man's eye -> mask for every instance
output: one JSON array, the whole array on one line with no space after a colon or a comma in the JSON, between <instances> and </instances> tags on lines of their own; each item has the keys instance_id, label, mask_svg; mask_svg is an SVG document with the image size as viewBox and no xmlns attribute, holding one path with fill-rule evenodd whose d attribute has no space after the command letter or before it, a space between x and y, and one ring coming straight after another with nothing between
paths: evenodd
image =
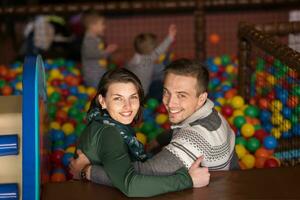
<instances>
[{"instance_id":1,"label":"man's eye","mask_svg":"<svg viewBox=\"0 0 300 200\"><path fill-rule=\"evenodd\" d=\"M118 101L121 101L123 99L121 97L117 97L112 100Z\"/></svg>"},{"instance_id":2,"label":"man's eye","mask_svg":"<svg viewBox=\"0 0 300 200\"><path fill-rule=\"evenodd\" d=\"M187 96L180 94L179 93L178 98L185 98Z\"/></svg>"}]
</instances>

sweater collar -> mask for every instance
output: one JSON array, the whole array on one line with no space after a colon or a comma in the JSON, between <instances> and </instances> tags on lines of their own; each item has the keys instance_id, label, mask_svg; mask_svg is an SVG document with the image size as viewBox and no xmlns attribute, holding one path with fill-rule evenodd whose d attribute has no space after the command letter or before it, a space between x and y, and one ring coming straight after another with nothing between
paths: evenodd
<instances>
[{"instance_id":1,"label":"sweater collar","mask_svg":"<svg viewBox=\"0 0 300 200\"><path fill-rule=\"evenodd\" d=\"M175 124L171 125L171 129L173 129L182 128L187 126L191 123L199 119L203 118L207 116L212 112L212 108L214 107L214 103L209 99L207 99L203 106L194 112L193 114L183 121L177 124Z\"/></svg>"}]
</instances>

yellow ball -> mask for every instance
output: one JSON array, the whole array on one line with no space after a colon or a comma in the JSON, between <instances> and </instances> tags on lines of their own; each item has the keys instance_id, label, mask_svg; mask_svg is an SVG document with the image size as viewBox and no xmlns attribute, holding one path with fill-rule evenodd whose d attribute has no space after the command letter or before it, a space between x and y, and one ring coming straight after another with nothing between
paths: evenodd
<instances>
[{"instance_id":1,"label":"yellow ball","mask_svg":"<svg viewBox=\"0 0 300 200\"><path fill-rule=\"evenodd\" d=\"M241 162L245 165L247 169L252 169L254 167L255 163L255 157L251 154L246 154L246 155L242 157Z\"/></svg>"},{"instance_id":2,"label":"yellow ball","mask_svg":"<svg viewBox=\"0 0 300 200\"><path fill-rule=\"evenodd\" d=\"M68 113L68 112L70 108L70 106L65 106L61 109L65 112Z\"/></svg>"},{"instance_id":3,"label":"yellow ball","mask_svg":"<svg viewBox=\"0 0 300 200\"><path fill-rule=\"evenodd\" d=\"M276 83L276 78L272 75L268 75L267 78L266 78L268 83L272 85L275 85Z\"/></svg>"},{"instance_id":4,"label":"yellow ball","mask_svg":"<svg viewBox=\"0 0 300 200\"><path fill-rule=\"evenodd\" d=\"M230 124L233 125L234 119L234 117L232 116L227 119Z\"/></svg>"},{"instance_id":5,"label":"yellow ball","mask_svg":"<svg viewBox=\"0 0 300 200\"><path fill-rule=\"evenodd\" d=\"M59 130L61 127L59 123L55 121L54 121L50 123L50 128L53 129Z\"/></svg>"},{"instance_id":6,"label":"yellow ball","mask_svg":"<svg viewBox=\"0 0 300 200\"><path fill-rule=\"evenodd\" d=\"M55 91L54 87L50 86L48 86L47 89L47 95L49 96Z\"/></svg>"},{"instance_id":7,"label":"yellow ball","mask_svg":"<svg viewBox=\"0 0 300 200\"><path fill-rule=\"evenodd\" d=\"M86 93L86 89L85 86L81 85L79 85L78 88L79 93Z\"/></svg>"},{"instance_id":8,"label":"yellow ball","mask_svg":"<svg viewBox=\"0 0 300 200\"><path fill-rule=\"evenodd\" d=\"M90 102L87 102L85 105L84 109L86 113L89 109L90 107Z\"/></svg>"},{"instance_id":9,"label":"yellow ball","mask_svg":"<svg viewBox=\"0 0 300 200\"><path fill-rule=\"evenodd\" d=\"M234 71L234 66L232 65L227 65L226 69L225 70L228 74L232 74Z\"/></svg>"},{"instance_id":10,"label":"yellow ball","mask_svg":"<svg viewBox=\"0 0 300 200\"><path fill-rule=\"evenodd\" d=\"M157 123L158 124L163 124L168 120L168 116L165 114L158 114L155 119L155 120Z\"/></svg>"},{"instance_id":11,"label":"yellow ball","mask_svg":"<svg viewBox=\"0 0 300 200\"><path fill-rule=\"evenodd\" d=\"M233 115L231 116L235 117L240 116L244 116L244 112L243 111L238 109L239 110L234 110Z\"/></svg>"},{"instance_id":12,"label":"yellow ball","mask_svg":"<svg viewBox=\"0 0 300 200\"><path fill-rule=\"evenodd\" d=\"M57 78L61 76L62 75L60 71L57 69L53 69L51 70L49 75L51 76L49 77Z\"/></svg>"},{"instance_id":13,"label":"yellow ball","mask_svg":"<svg viewBox=\"0 0 300 200\"><path fill-rule=\"evenodd\" d=\"M282 115L278 113L279 114L273 114L271 117L271 121L273 125L278 125L282 123L283 121L283 116Z\"/></svg>"},{"instance_id":14,"label":"yellow ball","mask_svg":"<svg viewBox=\"0 0 300 200\"><path fill-rule=\"evenodd\" d=\"M161 63L165 60L166 56L165 54L160 54L159 59L159 63Z\"/></svg>"},{"instance_id":15,"label":"yellow ball","mask_svg":"<svg viewBox=\"0 0 300 200\"><path fill-rule=\"evenodd\" d=\"M231 101L231 106L232 104L233 108L238 109L242 107L243 105L244 107L244 99L240 96L234 96Z\"/></svg>"},{"instance_id":16,"label":"yellow ball","mask_svg":"<svg viewBox=\"0 0 300 200\"><path fill-rule=\"evenodd\" d=\"M99 44L98 47L99 50L103 50L105 46L103 42Z\"/></svg>"},{"instance_id":17,"label":"yellow ball","mask_svg":"<svg viewBox=\"0 0 300 200\"><path fill-rule=\"evenodd\" d=\"M147 140L146 134L145 136L143 133L138 132L137 134L136 132L136 137L138 141L140 141L144 146L146 144Z\"/></svg>"},{"instance_id":18,"label":"yellow ball","mask_svg":"<svg viewBox=\"0 0 300 200\"><path fill-rule=\"evenodd\" d=\"M215 57L217 58L214 58L213 62L215 63L213 64L219 65L217 66L221 65L222 61L220 57Z\"/></svg>"},{"instance_id":19,"label":"yellow ball","mask_svg":"<svg viewBox=\"0 0 300 200\"><path fill-rule=\"evenodd\" d=\"M248 123L245 123L241 128L241 133L244 137L248 138L254 135L255 129L253 125Z\"/></svg>"},{"instance_id":20,"label":"yellow ball","mask_svg":"<svg viewBox=\"0 0 300 200\"><path fill-rule=\"evenodd\" d=\"M100 66L106 68L108 63L106 59L100 59L98 62Z\"/></svg>"},{"instance_id":21,"label":"yellow ball","mask_svg":"<svg viewBox=\"0 0 300 200\"><path fill-rule=\"evenodd\" d=\"M221 112L221 108L222 107L218 106L213 107L219 112Z\"/></svg>"},{"instance_id":22,"label":"yellow ball","mask_svg":"<svg viewBox=\"0 0 300 200\"><path fill-rule=\"evenodd\" d=\"M291 122L285 119L283 121L279 126L279 130L283 132L286 132L290 130L291 128Z\"/></svg>"},{"instance_id":23,"label":"yellow ball","mask_svg":"<svg viewBox=\"0 0 300 200\"><path fill-rule=\"evenodd\" d=\"M86 93L91 97L93 97L96 93L96 89L92 87L88 87L86 90Z\"/></svg>"},{"instance_id":24,"label":"yellow ball","mask_svg":"<svg viewBox=\"0 0 300 200\"><path fill-rule=\"evenodd\" d=\"M279 139L281 137L281 133L279 129L277 128L272 128L271 131L271 135L272 135L277 139Z\"/></svg>"},{"instance_id":25,"label":"yellow ball","mask_svg":"<svg viewBox=\"0 0 300 200\"><path fill-rule=\"evenodd\" d=\"M282 110L283 106L283 104L278 100L273 100L270 105L270 108L272 112L278 112Z\"/></svg>"},{"instance_id":26,"label":"yellow ball","mask_svg":"<svg viewBox=\"0 0 300 200\"><path fill-rule=\"evenodd\" d=\"M67 123L69 122L65 123L64 123L61 129L62 129L63 132L67 135L69 135L74 132L74 127L72 123Z\"/></svg>"},{"instance_id":27,"label":"yellow ball","mask_svg":"<svg viewBox=\"0 0 300 200\"><path fill-rule=\"evenodd\" d=\"M244 146L240 144L236 144L238 145L235 145L235 150L239 159L243 158L242 157L248 153L248 152Z\"/></svg>"},{"instance_id":28,"label":"yellow ball","mask_svg":"<svg viewBox=\"0 0 300 200\"><path fill-rule=\"evenodd\" d=\"M71 146L69 147L64 151L67 153L73 153L74 155L76 148L75 146Z\"/></svg>"},{"instance_id":29,"label":"yellow ball","mask_svg":"<svg viewBox=\"0 0 300 200\"><path fill-rule=\"evenodd\" d=\"M78 76L79 75L81 74L80 70L76 68L73 68L72 71L73 74Z\"/></svg>"},{"instance_id":30,"label":"yellow ball","mask_svg":"<svg viewBox=\"0 0 300 200\"><path fill-rule=\"evenodd\" d=\"M15 87L17 88L15 89L22 91L22 82L18 82Z\"/></svg>"},{"instance_id":31,"label":"yellow ball","mask_svg":"<svg viewBox=\"0 0 300 200\"><path fill-rule=\"evenodd\" d=\"M225 98L220 97L216 99L216 102L220 103L220 105L224 105L226 101Z\"/></svg>"}]
</instances>

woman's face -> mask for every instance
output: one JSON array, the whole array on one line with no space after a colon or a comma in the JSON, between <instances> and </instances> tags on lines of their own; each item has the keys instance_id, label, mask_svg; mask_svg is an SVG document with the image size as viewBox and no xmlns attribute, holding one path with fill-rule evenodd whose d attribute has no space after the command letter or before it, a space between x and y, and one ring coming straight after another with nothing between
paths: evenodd
<instances>
[{"instance_id":1,"label":"woman's face","mask_svg":"<svg viewBox=\"0 0 300 200\"><path fill-rule=\"evenodd\" d=\"M133 83L129 82L127 83L112 83L108 88L108 92L107 90L106 98L99 94L99 101L102 107L102 108L106 109L112 118L117 121L123 124L129 124L132 122L138 111L140 106L140 103L137 89Z\"/></svg>"}]
</instances>

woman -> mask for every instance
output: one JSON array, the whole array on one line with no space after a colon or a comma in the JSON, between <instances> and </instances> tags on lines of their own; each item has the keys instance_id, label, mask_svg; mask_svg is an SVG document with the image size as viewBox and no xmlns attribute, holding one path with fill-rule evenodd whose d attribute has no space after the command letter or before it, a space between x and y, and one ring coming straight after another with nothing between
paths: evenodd
<instances>
[{"instance_id":1,"label":"woman","mask_svg":"<svg viewBox=\"0 0 300 200\"><path fill-rule=\"evenodd\" d=\"M199 168L200 159L195 162L188 172L185 168L177 170L174 175L164 176L149 176L137 174L131 162L134 161L142 161L146 159L142 144L138 142L134 136L134 132L130 125L133 121L138 120L141 113L141 106L143 102L143 92L141 84L137 77L131 72L125 69L117 69L105 73L99 83L96 95L92 101L90 109L88 113L88 124L80 138L78 146L79 151L78 155L80 159L73 160L70 165L71 173L78 179L78 169L81 169L81 178L85 180L87 170L90 164L97 165L101 165L110 179L113 185L123 192L126 195L132 197L148 197L168 192L177 191L192 187L200 187L209 183L209 174L207 169Z\"/></svg>"}]
</instances>

